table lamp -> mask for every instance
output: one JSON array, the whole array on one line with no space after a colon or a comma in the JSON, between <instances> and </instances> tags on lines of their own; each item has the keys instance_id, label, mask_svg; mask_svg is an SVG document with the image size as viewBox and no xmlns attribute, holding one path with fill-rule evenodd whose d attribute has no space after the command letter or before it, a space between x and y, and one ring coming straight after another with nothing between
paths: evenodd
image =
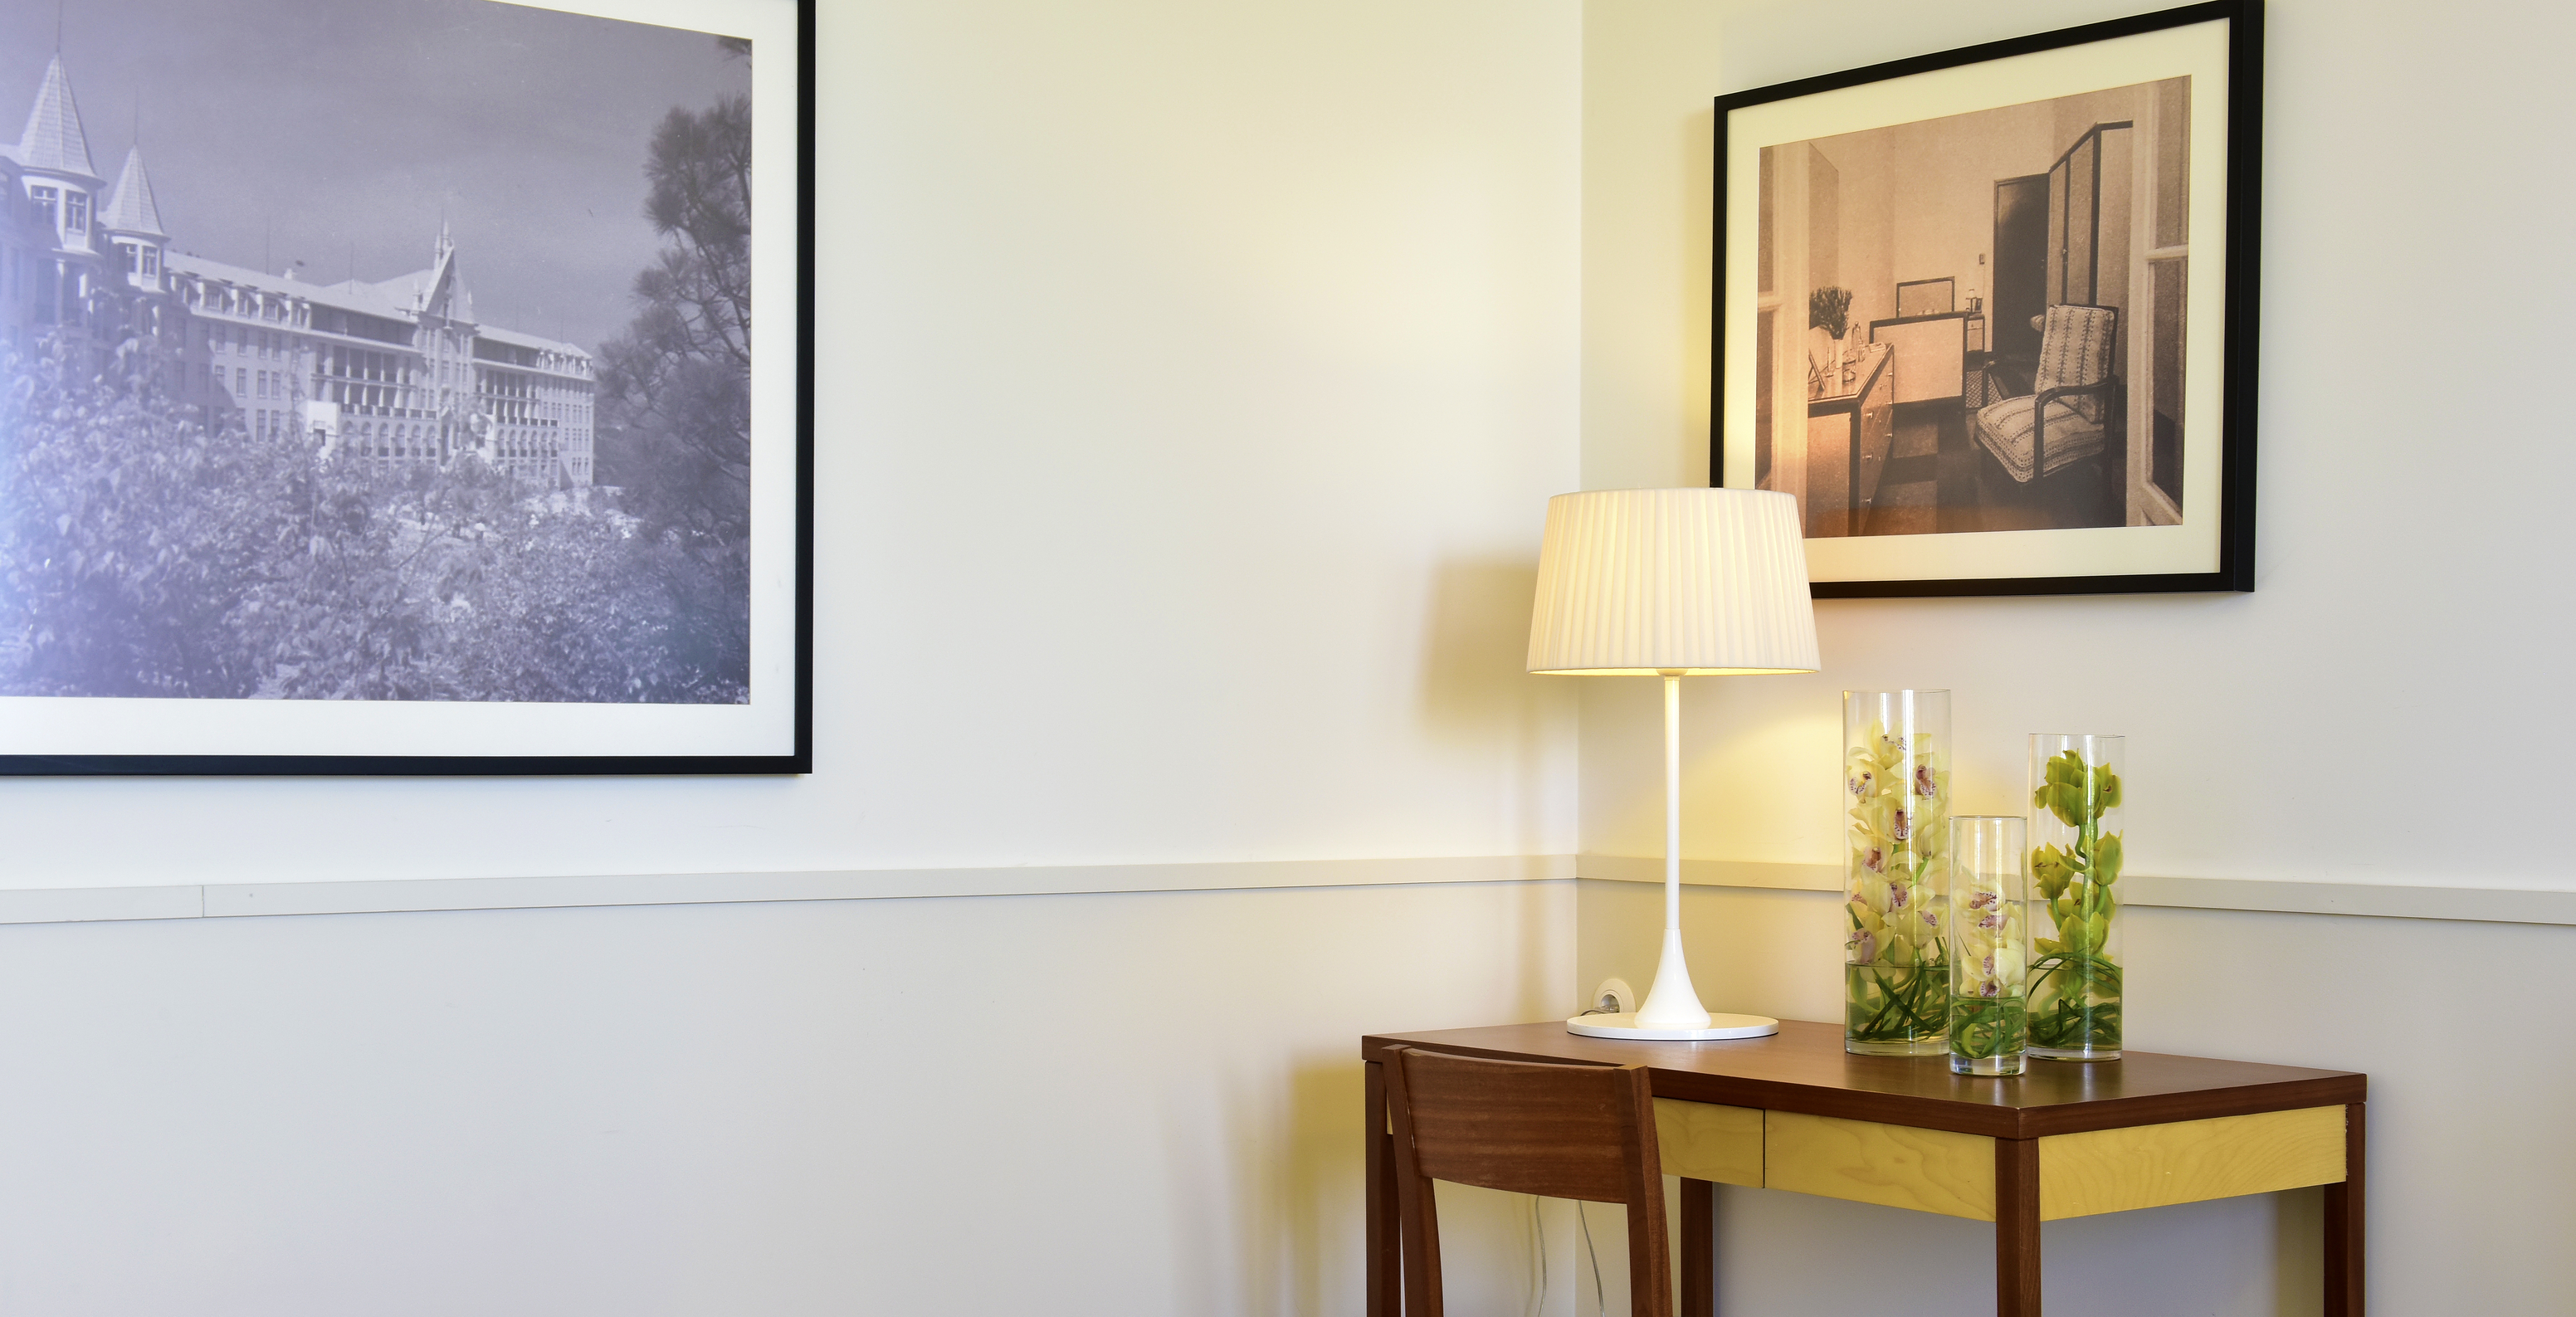
<instances>
[{"instance_id":1,"label":"table lamp","mask_svg":"<svg viewBox=\"0 0 2576 1317\"><path fill-rule=\"evenodd\" d=\"M1567 675L1660 675L1665 695L1665 925L1659 966L1645 1003L1635 1012L1580 1016L1566 1022L1572 1033L1633 1039L1694 1040L1759 1036L1778 1032L1774 1018L1705 1011L1691 982L1680 931L1680 678L1690 675L1745 675L1811 672L1820 667L1797 500L1788 494L1742 489L1675 488L1595 491L1555 496L1548 505L1527 665L1530 672Z\"/></svg>"}]
</instances>

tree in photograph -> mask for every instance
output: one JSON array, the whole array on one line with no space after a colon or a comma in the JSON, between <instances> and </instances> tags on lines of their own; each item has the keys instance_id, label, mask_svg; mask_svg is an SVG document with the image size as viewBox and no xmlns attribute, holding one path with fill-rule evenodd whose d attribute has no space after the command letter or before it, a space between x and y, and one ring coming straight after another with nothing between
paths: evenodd
<instances>
[{"instance_id":1,"label":"tree in photograph","mask_svg":"<svg viewBox=\"0 0 2576 1317\"><path fill-rule=\"evenodd\" d=\"M229 416L214 422L162 391L148 339L119 347L104 374L83 370L92 350L56 342L22 363L0 399L0 695L696 703L742 701L740 598L674 537L646 537L635 519L527 483L475 456L382 469L364 461L330 460L292 427L261 436Z\"/></svg>"},{"instance_id":2,"label":"tree in photograph","mask_svg":"<svg viewBox=\"0 0 2576 1317\"><path fill-rule=\"evenodd\" d=\"M654 134L643 169L648 187L643 211L666 242L659 259L635 278L636 317L622 336L603 345L599 356L600 479L622 490L621 507L636 517L662 571L655 589L685 610L686 663L719 687L748 685L749 592L751 107L738 95L699 111L672 108Z\"/></svg>"},{"instance_id":3,"label":"tree in photograph","mask_svg":"<svg viewBox=\"0 0 2576 1317\"><path fill-rule=\"evenodd\" d=\"M232 421L213 423L164 392L152 343L127 339L98 374L82 369L91 351L54 339L15 366L0 406L0 654L0 690L10 694L202 698L243 697L257 690L265 663L240 626L242 612L302 544L298 509L309 493L305 457L294 438L259 438Z\"/></svg>"},{"instance_id":4,"label":"tree in photograph","mask_svg":"<svg viewBox=\"0 0 2576 1317\"><path fill-rule=\"evenodd\" d=\"M630 491L630 506L657 526L678 526L728 542L747 530L749 436L751 135L749 99L735 96L698 113L675 106L656 131L647 156L645 214L666 241L659 260L639 273L633 286L639 312L624 334L601 347L601 407L612 437L604 443L609 481Z\"/></svg>"}]
</instances>

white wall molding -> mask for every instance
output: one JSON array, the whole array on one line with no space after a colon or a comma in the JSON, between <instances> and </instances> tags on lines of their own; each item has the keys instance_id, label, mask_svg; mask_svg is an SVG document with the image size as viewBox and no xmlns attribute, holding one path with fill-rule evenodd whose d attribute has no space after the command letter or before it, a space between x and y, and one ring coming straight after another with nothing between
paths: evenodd
<instances>
[{"instance_id":1,"label":"white wall molding","mask_svg":"<svg viewBox=\"0 0 2576 1317\"><path fill-rule=\"evenodd\" d=\"M2140 874L2122 878L2129 903L2138 906L2493 922L2576 925L2576 892L2497 887L2464 887L2192 877L2164 877ZM1840 873L1834 865L1684 859L1682 879L1688 885L1834 892L1840 889ZM1580 878L1660 884L1664 865L1659 857L1583 855L1576 862Z\"/></svg>"},{"instance_id":2,"label":"white wall molding","mask_svg":"<svg viewBox=\"0 0 2576 1317\"><path fill-rule=\"evenodd\" d=\"M1639 883L1661 882L1662 862L1655 857L1549 855L1102 865L468 878L0 890L0 924L685 904L1124 893L1538 881L1576 878ZM2576 926L2576 891L2151 876L2126 877L2130 903L2141 906ZM1693 886L1833 892L1840 878L1832 865L1685 859L1683 880Z\"/></svg>"},{"instance_id":3,"label":"white wall molding","mask_svg":"<svg viewBox=\"0 0 2576 1317\"><path fill-rule=\"evenodd\" d=\"M1224 862L1163 864L421 879L0 890L0 924L260 916L727 903L1479 883L1571 879L1575 857L1556 855Z\"/></svg>"}]
</instances>

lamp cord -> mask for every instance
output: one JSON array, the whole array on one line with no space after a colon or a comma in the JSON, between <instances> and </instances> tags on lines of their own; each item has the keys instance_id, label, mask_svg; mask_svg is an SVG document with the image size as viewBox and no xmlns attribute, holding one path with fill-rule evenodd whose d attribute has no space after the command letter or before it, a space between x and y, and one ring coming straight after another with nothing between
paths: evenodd
<instances>
[{"instance_id":1,"label":"lamp cord","mask_svg":"<svg viewBox=\"0 0 2576 1317\"><path fill-rule=\"evenodd\" d=\"M1606 1301L1597 1253L1588 1226L1588 1217L1583 1200L1574 1200L1586 1252L1589 1258L1596 1294L1596 1317L1606 1317Z\"/></svg>"},{"instance_id":2,"label":"lamp cord","mask_svg":"<svg viewBox=\"0 0 2576 1317\"><path fill-rule=\"evenodd\" d=\"M1543 1317L1545 1307L1549 1274L1547 1250L1543 1221L1540 1211L1540 1199L1536 1196L1530 1196L1530 1210L1533 1233L1536 1243L1538 1278L1529 1309L1530 1317Z\"/></svg>"},{"instance_id":3,"label":"lamp cord","mask_svg":"<svg viewBox=\"0 0 2576 1317\"><path fill-rule=\"evenodd\" d=\"M1537 1248L1538 1280L1529 1309L1531 1317L1543 1317L1548 1290L1549 1268L1546 1240L1538 1195L1530 1198L1531 1221ZM1596 1247L1590 1234L1586 1204L1580 1200L1571 1200L1575 1209L1595 1288L1596 1317L1606 1317L1606 1295Z\"/></svg>"}]
</instances>

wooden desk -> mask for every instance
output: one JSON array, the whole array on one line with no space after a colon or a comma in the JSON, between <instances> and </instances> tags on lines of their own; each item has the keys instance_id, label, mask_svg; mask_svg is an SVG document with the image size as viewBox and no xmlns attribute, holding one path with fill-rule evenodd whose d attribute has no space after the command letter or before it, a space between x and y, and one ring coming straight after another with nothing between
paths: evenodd
<instances>
[{"instance_id":1,"label":"wooden desk","mask_svg":"<svg viewBox=\"0 0 2576 1317\"><path fill-rule=\"evenodd\" d=\"M1636 1042L1574 1036L1558 1022L1366 1037L1368 1314L1397 1317L1401 1294L1393 1154L1383 1087L1382 1048L1395 1043L1503 1059L1649 1065L1665 1173L1682 1177L1682 1313L1705 1317L1714 1310L1714 1183L1770 1187L1994 1222L2000 1317L2039 1317L2041 1221L2325 1184L2324 1310L2328 1317L2362 1317L2366 1075L2137 1052L2113 1063L2032 1062L2025 1076L1986 1080L1950 1074L1945 1059L1848 1056L1839 1026L1786 1020L1773 1038L1696 1043Z\"/></svg>"},{"instance_id":2,"label":"wooden desk","mask_svg":"<svg viewBox=\"0 0 2576 1317\"><path fill-rule=\"evenodd\" d=\"M1849 385L1835 379L1824 394L1809 400L1808 474L1805 534L1809 537L1860 535L1875 498L1893 440L1893 350L1886 344L1874 343L1863 346ZM1827 501L1828 490L1840 506Z\"/></svg>"}]
</instances>

